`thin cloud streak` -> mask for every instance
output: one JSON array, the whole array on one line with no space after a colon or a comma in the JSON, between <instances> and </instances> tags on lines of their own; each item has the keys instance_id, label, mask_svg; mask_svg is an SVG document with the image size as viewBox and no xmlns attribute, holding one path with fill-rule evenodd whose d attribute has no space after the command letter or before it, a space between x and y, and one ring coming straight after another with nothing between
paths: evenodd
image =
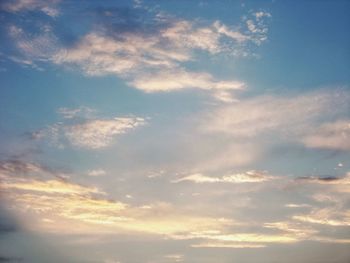
<instances>
[{"instance_id":1,"label":"thin cloud streak","mask_svg":"<svg viewBox=\"0 0 350 263\"><path fill-rule=\"evenodd\" d=\"M185 181L191 181L197 183L258 183L267 181L275 179L275 177L267 175L267 174L263 172L253 171L246 171L248 172L227 175L220 177L213 177L207 176L200 174L193 174L173 181L173 183L177 183Z\"/></svg>"}]
</instances>

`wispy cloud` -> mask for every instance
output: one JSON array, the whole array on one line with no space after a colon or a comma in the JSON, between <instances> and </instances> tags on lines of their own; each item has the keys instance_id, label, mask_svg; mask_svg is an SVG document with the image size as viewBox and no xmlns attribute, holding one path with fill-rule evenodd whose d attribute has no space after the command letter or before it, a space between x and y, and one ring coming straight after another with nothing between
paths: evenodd
<instances>
[{"instance_id":1,"label":"wispy cloud","mask_svg":"<svg viewBox=\"0 0 350 263\"><path fill-rule=\"evenodd\" d=\"M314 148L320 148L342 150L350 150L350 120L339 120L332 123L325 123L316 129L313 133L308 135L303 138L303 142L307 147Z\"/></svg>"},{"instance_id":2,"label":"wispy cloud","mask_svg":"<svg viewBox=\"0 0 350 263\"><path fill-rule=\"evenodd\" d=\"M58 216L68 219L73 219L85 222L104 224L109 224L115 221L126 219L115 214L119 211L125 209L126 205L125 203L105 199L106 193L95 187L89 187L74 183L67 179L61 179L56 177L56 172L48 170L37 164L20 161L15 162L11 161L3 161L0 172L1 178L1 183L0 188L6 195L6 199L14 203L16 210L30 210L40 214L46 218L45 222L50 226L56 220ZM21 177L16 173L19 169L24 173Z\"/></svg>"},{"instance_id":3,"label":"wispy cloud","mask_svg":"<svg viewBox=\"0 0 350 263\"><path fill-rule=\"evenodd\" d=\"M113 140L116 135L124 134L128 130L134 129L139 126L144 124L145 122L143 118L113 118L115 119L103 120L92 120L81 124L77 124L69 126L64 127L64 132L66 137L72 145L82 147L94 149L102 148L108 146Z\"/></svg>"},{"instance_id":4,"label":"wispy cloud","mask_svg":"<svg viewBox=\"0 0 350 263\"><path fill-rule=\"evenodd\" d=\"M24 60L30 60L34 64L41 61L44 62L50 62L51 58L59 49L58 38L54 34L51 26L47 24L39 27L37 33L29 34L26 30L19 26L13 25L8 26L8 32L11 38L15 41L14 43L18 50L23 56Z\"/></svg>"},{"instance_id":5,"label":"wispy cloud","mask_svg":"<svg viewBox=\"0 0 350 263\"><path fill-rule=\"evenodd\" d=\"M274 135L285 140L290 140L302 143L307 147L318 148L343 149L347 149L349 138L347 121L340 120L334 123L328 124L329 120L347 112L347 101L350 95L344 90L339 89L335 91L322 90L303 95L287 97L277 96L260 96L242 100L230 105L226 105L219 107L202 118L202 123L200 127L201 132L209 134L222 134L230 136L234 138L255 138ZM335 103L338 105L337 109L332 108Z\"/></svg>"},{"instance_id":6,"label":"wispy cloud","mask_svg":"<svg viewBox=\"0 0 350 263\"><path fill-rule=\"evenodd\" d=\"M0 162L0 168L1 188L4 190L20 190L32 192L50 193L67 194L78 194L82 195L89 194L105 194L96 188L85 187L78 184L70 183L68 180L69 174L65 174L65 173L46 168L36 163L22 161L14 159L15 160L6 160Z\"/></svg>"},{"instance_id":7,"label":"wispy cloud","mask_svg":"<svg viewBox=\"0 0 350 263\"><path fill-rule=\"evenodd\" d=\"M187 88L209 90L239 90L245 88L245 83L238 81L219 81L214 79L211 75L207 73L189 72L182 70L171 70L167 71L161 71L155 74L144 75L132 81L131 84L137 88L145 91L146 92L150 92L169 91L182 89Z\"/></svg>"},{"instance_id":8,"label":"wispy cloud","mask_svg":"<svg viewBox=\"0 0 350 263\"><path fill-rule=\"evenodd\" d=\"M293 219L301 221L315 224L319 224L333 226L350 226L350 210L342 210L336 207L335 208L331 208L315 209L308 214L298 215L293 216Z\"/></svg>"},{"instance_id":9,"label":"wispy cloud","mask_svg":"<svg viewBox=\"0 0 350 263\"><path fill-rule=\"evenodd\" d=\"M96 169L92 170L89 170L88 173L89 176L101 176L106 174L106 171L103 169Z\"/></svg>"},{"instance_id":10,"label":"wispy cloud","mask_svg":"<svg viewBox=\"0 0 350 263\"><path fill-rule=\"evenodd\" d=\"M194 174L172 181L175 183L186 181L191 181L197 183L219 183L217 182L224 183L256 183L268 181L276 178L274 177L269 175L264 172L252 171L246 171L248 172L227 175L220 177L213 177L207 176L200 174Z\"/></svg>"},{"instance_id":11,"label":"wispy cloud","mask_svg":"<svg viewBox=\"0 0 350 263\"><path fill-rule=\"evenodd\" d=\"M199 215L194 211L190 211L185 207L177 206L170 203L150 203L146 205L139 206L111 200L107 193L95 187L85 186L75 183L70 179L57 179L57 172L37 164L20 161L3 161L1 165L1 189L6 195L7 205L12 205L14 211L21 213L35 212L37 218L41 220L39 224L33 221L28 227L60 233L68 231L67 224L71 233L73 225L75 233L136 233L144 235L153 235L174 240L188 240L192 247L255 248L261 248L275 244L288 244L308 240L331 243L348 243L348 240L321 234L313 225L338 226L349 226L349 212L338 207L319 209L313 208L310 214L292 214L289 221L266 222L259 220L246 221L229 218L208 216L204 214ZM265 173L249 171L250 172L219 177L191 176L179 179L178 182L187 180L202 183L257 183L271 180L275 178ZM19 170L22 174L18 175Z\"/></svg>"},{"instance_id":12,"label":"wispy cloud","mask_svg":"<svg viewBox=\"0 0 350 263\"><path fill-rule=\"evenodd\" d=\"M61 107L60 111L64 118L69 120L69 122L60 122L52 125L46 128L33 133L32 135L34 139L48 139L53 144L59 147L64 147L65 143L68 142L74 146L91 149L97 149L109 146L114 140L118 136L145 124L146 122L144 118L136 117L119 117L108 119L95 119L97 118L90 119L90 117L86 118L93 111L90 109L85 109L81 108L75 109L62 109ZM78 118L81 114L85 115L85 118Z\"/></svg>"},{"instance_id":13,"label":"wispy cloud","mask_svg":"<svg viewBox=\"0 0 350 263\"><path fill-rule=\"evenodd\" d=\"M220 81L207 72L193 72L186 69L184 62L190 62L198 61L197 51L205 52L211 55L223 53L233 56L246 56L250 53L249 46L258 45L265 41L267 37L266 15L258 17L252 14L248 15L257 23L255 31L250 30L248 25L242 22L246 30L241 29L241 26L228 26L220 21L208 22L193 21L177 18L167 14L156 13L149 11L147 16L153 26L153 31L145 30L140 21L132 16L126 18L130 25L118 24L111 26L109 20L115 15L121 15L118 13L114 14L115 10L106 10L97 14L104 23L98 25L99 30L92 30L70 46L62 46L48 25L40 30L36 35L28 35L21 27L11 25L9 31L18 49L24 57L34 67L38 67L35 62L47 62L79 69L88 75L97 76L113 74L125 80L132 86L146 92L168 91L187 88L196 88L214 91L215 98L225 101L232 101L231 95L228 91L219 93L215 90L230 90L241 89L245 86L244 82L237 80ZM43 2L31 0L31 5L41 9ZM12 8L21 9L14 6Z\"/></svg>"},{"instance_id":14,"label":"wispy cloud","mask_svg":"<svg viewBox=\"0 0 350 263\"><path fill-rule=\"evenodd\" d=\"M48 16L55 17L59 15L60 13L58 7L57 9L57 4L62 1L60 0L11 0L6 0L1 4L1 8L9 12L13 12L16 13L26 11L40 11L48 15Z\"/></svg>"},{"instance_id":15,"label":"wispy cloud","mask_svg":"<svg viewBox=\"0 0 350 263\"><path fill-rule=\"evenodd\" d=\"M77 108L69 108L63 107L58 109L57 112L59 114L65 119L71 119L79 117L84 118L91 118L93 113L97 112L95 111L97 110L88 107L82 106L81 106Z\"/></svg>"},{"instance_id":16,"label":"wispy cloud","mask_svg":"<svg viewBox=\"0 0 350 263\"><path fill-rule=\"evenodd\" d=\"M296 183L304 183L318 185L323 185L328 188L326 190L331 191L339 193L350 193L350 171L343 176L342 177L330 176L308 176L300 177L295 180ZM320 199L325 198L324 194L322 198Z\"/></svg>"}]
</instances>

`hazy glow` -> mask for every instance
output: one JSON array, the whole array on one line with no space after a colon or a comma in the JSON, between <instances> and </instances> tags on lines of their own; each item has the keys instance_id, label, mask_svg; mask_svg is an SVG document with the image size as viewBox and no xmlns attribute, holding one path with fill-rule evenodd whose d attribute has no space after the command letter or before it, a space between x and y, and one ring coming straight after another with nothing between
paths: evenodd
<instances>
[{"instance_id":1,"label":"hazy glow","mask_svg":"<svg viewBox=\"0 0 350 263\"><path fill-rule=\"evenodd\" d=\"M349 23L350 1L154 1L134 0L130 1L2 0L0 4L0 79L0 262L166 263L214 263L327 262L348 263L350 258L350 154Z\"/></svg>"}]
</instances>

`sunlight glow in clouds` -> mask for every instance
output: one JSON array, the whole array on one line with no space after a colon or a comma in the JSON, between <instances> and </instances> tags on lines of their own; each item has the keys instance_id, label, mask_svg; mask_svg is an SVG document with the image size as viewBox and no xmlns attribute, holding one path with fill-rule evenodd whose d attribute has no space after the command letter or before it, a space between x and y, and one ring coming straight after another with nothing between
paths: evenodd
<instances>
[{"instance_id":1,"label":"sunlight glow in clouds","mask_svg":"<svg viewBox=\"0 0 350 263\"><path fill-rule=\"evenodd\" d=\"M272 262L349 263L350 203L350 107L348 46L350 42L348 31L350 3L346 1L287 2L231 1L129 1L3 0L0 4L0 75L2 82L0 101L0 261L37 263L116 262L120 263L223 262L268 263Z\"/></svg>"},{"instance_id":2,"label":"sunlight glow in clouds","mask_svg":"<svg viewBox=\"0 0 350 263\"><path fill-rule=\"evenodd\" d=\"M254 171L248 171L245 173L241 173L229 175L226 175L220 178L218 177L213 177L205 176L201 174L195 174L184 177L174 181L174 182L191 181L195 182L196 183L214 183L218 182L231 183L252 183L263 182L269 180L274 179L274 177L266 175L263 173L258 172Z\"/></svg>"}]
</instances>

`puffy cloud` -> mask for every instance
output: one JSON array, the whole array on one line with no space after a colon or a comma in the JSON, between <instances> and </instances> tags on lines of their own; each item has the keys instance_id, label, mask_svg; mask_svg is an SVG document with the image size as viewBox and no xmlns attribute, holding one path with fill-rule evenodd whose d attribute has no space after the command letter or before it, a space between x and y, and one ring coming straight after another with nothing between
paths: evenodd
<instances>
[{"instance_id":1,"label":"puffy cloud","mask_svg":"<svg viewBox=\"0 0 350 263\"><path fill-rule=\"evenodd\" d=\"M227 175L220 177L213 177L207 176L200 174L194 174L172 181L176 183L184 181L191 181L197 183L215 183L219 182L224 183L256 183L268 181L274 179L275 179L275 177L267 175L267 174L263 172L251 171L246 171L248 172Z\"/></svg>"}]
</instances>

